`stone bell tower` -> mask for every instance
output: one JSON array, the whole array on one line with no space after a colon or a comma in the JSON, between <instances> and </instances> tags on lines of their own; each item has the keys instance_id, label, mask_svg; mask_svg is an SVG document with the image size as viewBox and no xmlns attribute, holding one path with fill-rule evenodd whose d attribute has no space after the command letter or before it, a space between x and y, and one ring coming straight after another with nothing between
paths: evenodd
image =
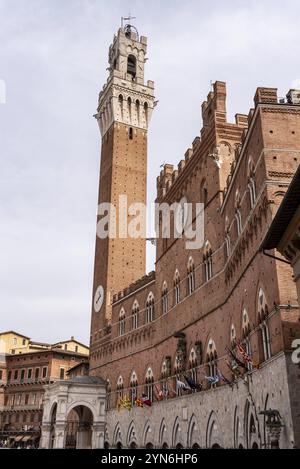
<instances>
[{"instance_id":1,"label":"stone bell tower","mask_svg":"<svg viewBox=\"0 0 300 469\"><path fill-rule=\"evenodd\" d=\"M144 275L146 267L146 241L144 237L136 239L129 237L125 227L121 227L119 221L120 212L126 209L120 202L120 195L128 207L134 203L146 203L147 169L147 132L154 106L154 83L150 80L145 85L144 76L147 48L147 38L139 35L135 27L129 24L120 28L109 49L109 76L99 96L99 105L95 116L98 122L102 139L99 196L99 204L112 203L116 209L116 238L101 239L97 234L95 256L91 336L91 348L94 349L103 335L103 329L111 322L111 306L113 295ZM126 215L128 224L132 214Z\"/></svg>"}]
</instances>

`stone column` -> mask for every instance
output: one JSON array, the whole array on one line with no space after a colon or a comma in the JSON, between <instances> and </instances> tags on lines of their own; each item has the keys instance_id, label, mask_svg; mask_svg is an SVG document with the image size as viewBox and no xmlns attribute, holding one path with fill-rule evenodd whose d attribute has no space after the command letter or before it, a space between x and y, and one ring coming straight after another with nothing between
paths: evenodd
<instances>
[{"instance_id":1,"label":"stone column","mask_svg":"<svg viewBox=\"0 0 300 469\"><path fill-rule=\"evenodd\" d=\"M104 447L104 440L105 428L104 423L95 423L92 427L92 432L93 430L92 437L92 449L103 449Z\"/></svg>"},{"instance_id":2,"label":"stone column","mask_svg":"<svg viewBox=\"0 0 300 469\"><path fill-rule=\"evenodd\" d=\"M42 431L42 435L40 441L40 449L50 449L50 445L51 429L51 423L46 422L44 424L43 422L41 429Z\"/></svg>"},{"instance_id":3,"label":"stone column","mask_svg":"<svg viewBox=\"0 0 300 469\"><path fill-rule=\"evenodd\" d=\"M55 427L55 436L54 449L64 449L65 445L65 440L66 426L66 422L64 421L62 422L56 422Z\"/></svg>"}]
</instances>

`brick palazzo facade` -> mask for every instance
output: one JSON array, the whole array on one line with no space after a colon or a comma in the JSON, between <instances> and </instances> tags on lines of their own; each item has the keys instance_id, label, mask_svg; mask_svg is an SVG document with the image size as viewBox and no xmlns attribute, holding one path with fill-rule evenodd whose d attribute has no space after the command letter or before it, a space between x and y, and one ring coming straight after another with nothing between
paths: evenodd
<instances>
[{"instance_id":1,"label":"brick palazzo facade","mask_svg":"<svg viewBox=\"0 0 300 469\"><path fill-rule=\"evenodd\" d=\"M0 382L0 444L5 444L8 446L18 446L31 445L38 446L41 432L41 427L43 412L43 399L46 386L57 381L67 380L68 375L68 371L78 366L77 365L86 363L87 359L87 355L74 352L56 349L50 349L16 355L0 354L0 369L1 373Z\"/></svg>"},{"instance_id":2,"label":"brick palazzo facade","mask_svg":"<svg viewBox=\"0 0 300 469\"><path fill-rule=\"evenodd\" d=\"M202 106L203 127L177 168L166 164L157 180L157 202L202 202L205 206L205 243L202 249L187 250L185 238L157 240L155 271L143 277L145 240L97 240L96 247L91 339L90 374L109 380L106 447L187 447L264 448L278 445L282 448L300 447L300 402L290 397L300 393L299 367L291 362L292 341L300 335L299 311L296 290L290 266L282 262L273 250L268 258L261 250L263 240L300 162L300 101L294 92L285 99L278 99L276 88L257 88L253 106L248 115L237 114L234 123L228 122L226 112L226 84L217 81ZM102 154L99 201L116 201L119 194L130 194L130 201L145 202L147 131L154 102L152 81L144 86L144 66L147 40L131 27L120 29L110 49L109 78L100 95L97 117L102 135ZM220 372L231 382L233 377L227 363L226 347L234 348L240 339L256 364L247 369L239 368L240 375L231 386L222 381L211 386L204 376L213 376ZM118 398L126 396L133 400L144 393L153 401L152 407L117 410ZM201 392L176 390L177 379L184 381L186 375L203 385ZM170 392L161 402L155 399L155 389L163 388L166 382ZM270 409L277 411L270 416L259 414Z\"/></svg>"}]
</instances>

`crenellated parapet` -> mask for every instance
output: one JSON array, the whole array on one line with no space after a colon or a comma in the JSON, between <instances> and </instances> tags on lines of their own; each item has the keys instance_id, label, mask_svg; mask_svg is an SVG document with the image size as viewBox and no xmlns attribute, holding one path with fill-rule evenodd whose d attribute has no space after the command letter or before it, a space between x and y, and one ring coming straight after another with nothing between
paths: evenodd
<instances>
[{"instance_id":1,"label":"crenellated parapet","mask_svg":"<svg viewBox=\"0 0 300 469\"><path fill-rule=\"evenodd\" d=\"M135 282L131 284L123 290L114 295L113 299L113 303L115 303L119 301L136 292L142 288L148 285L152 282L155 281L156 276L155 271L151 272Z\"/></svg>"}]
</instances>

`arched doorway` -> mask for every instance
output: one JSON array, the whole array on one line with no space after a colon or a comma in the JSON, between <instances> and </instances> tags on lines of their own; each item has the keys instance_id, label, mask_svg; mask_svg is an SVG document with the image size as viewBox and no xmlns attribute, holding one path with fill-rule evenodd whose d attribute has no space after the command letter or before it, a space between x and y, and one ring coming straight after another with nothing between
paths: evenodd
<instances>
[{"instance_id":1,"label":"arched doorway","mask_svg":"<svg viewBox=\"0 0 300 469\"><path fill-rule=\"evenodd\" d=\"M92 449L93 415L90 409L87 407L81 405L74 408L69 412L67 420L66 432L65 447L67 449Z\"/></svg>"},{"instance_id":2,"label":"arched doorway","mask_svg":"<svg viewBox=\"0 0 300 469\"><path fill-rule=\"evenodd\" d=\"M134 442L133 441L130 445L130 449L134 449L133 450L137 449L137 444Z\"/></svg>"},{"instance_id":3,"label":"arched doorway","mask_svg":"<svg viewBox=\"0 0 300 469\"><path fill-rule=\"evenodd\" d=\"M220 449L222 449L220 445L218 444L214 444L212 447L213 450Z\"/></svg>"},{"instance_id":4,"label":"arched doorway","mask_svg":"<svg viewBox=\"0 0 300 469\"><path fill-rule=\"evenodd\" d=\"M163 443L162 448L163 449L168 449L169 447L167 443Z\"/></svg>"},{"instance_id":5,"label":"arched doorway","mask_svg":"<svg viewBox=\"0 0 300 469\"><path fill-rule=\"evenodd\" d=\"M147 443L146 445L146 449L153 449L154 447L152 443Z\"/></svg>"},{"instance_id":6,"label":"arched doorway","mask_svg":"<svg viewBox=\"0 0 300 469\"><path fill-rule=\"evenodd\" d=\"M176 445L176 449L183 449L183 445L180 443L179 443Z\"/></svg>"}]
</instances>

